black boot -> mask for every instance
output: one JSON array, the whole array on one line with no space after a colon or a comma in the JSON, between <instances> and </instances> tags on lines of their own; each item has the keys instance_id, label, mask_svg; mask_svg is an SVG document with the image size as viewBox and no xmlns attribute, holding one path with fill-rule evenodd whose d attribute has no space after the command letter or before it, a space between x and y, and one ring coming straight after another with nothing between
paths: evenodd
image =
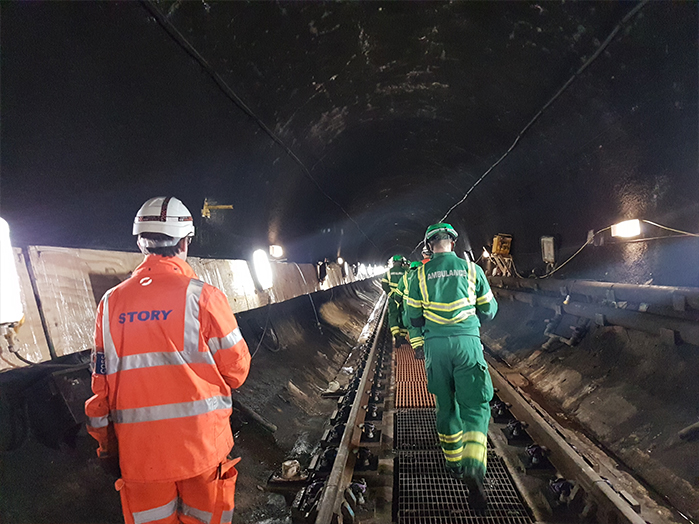
<instances>
[{"instance_id":1,"label":"black boot","mask_svg":"<svg viewBox=\"0 0 699 524\"><path fill-rule=\"evenodd\" d=\"M417 346L414 350L414 358L417 360L424 360L425 358L424 350L423 346Z\"/></svg>"},{"instance_id":2,"label":"black boot","mask_svg":"<svg viewBox=\"0 0 699 524\"><path fill-rule=\"evenodd\" d=\"M461 464L457 463L453 466L452 463L447 462L445 468L448 474L453 478L462 482L465 482L464 470Z\"/></svg>"},{"instance_id":3,"label":"black boot","mask_svg":"<svg viewBox=\"0 0 699 524\"><path fill-rule=\"evenodd\" d=\"M483 483L483 481L472 476L466 475L464 479L464 482L468 489L468 502L470 507L475 511L482 514L487 508L487 497Z\"/></svg>"}]
</instances>

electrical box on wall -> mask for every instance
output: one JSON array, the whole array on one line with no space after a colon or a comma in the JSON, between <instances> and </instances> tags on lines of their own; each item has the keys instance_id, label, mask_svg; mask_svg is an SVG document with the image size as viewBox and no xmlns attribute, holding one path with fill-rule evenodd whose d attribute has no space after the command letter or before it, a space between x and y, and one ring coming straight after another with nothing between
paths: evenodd
<instances>
[{"instance_id":1,"label":"electrical box on wall","mask_svg":"<svg viewBox=\"0 0 699 524\"><path fill-rule=\"evenodd\" d=\"M550 236L542 236L540 240L541 242L541 250L543 262L550 264L555 264L555 244L554 237Z\"/></svg>"}]
</instances>

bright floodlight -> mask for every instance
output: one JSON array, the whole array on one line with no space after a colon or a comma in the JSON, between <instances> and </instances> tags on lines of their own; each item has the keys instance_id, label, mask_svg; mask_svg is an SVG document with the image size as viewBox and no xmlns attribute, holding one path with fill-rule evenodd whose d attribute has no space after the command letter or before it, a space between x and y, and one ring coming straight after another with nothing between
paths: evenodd
<instances>
[{"instance_id":1,"label":"bright floodlight","mask_svg":"<svg viewBox=\"0 0 699 524\"><path fill-rule=\"evenodd\" d=\"M270 255L275 258L281 258L283 255L283 250L282 246L276 245L270 245L269 248Z\"/></svg>"},{"instance_id":2,"label":"bright floodlight","mask_svg":"<svg viewBox=\"0 0 699 524\"><path fill-rule=\"evenodd\" d=\"M267 255L265 251L260 248L253 253L253 262L257 281L261 288L265 290L271 288L273 284L273 276L271 266Z\"/></svg>"},{"instance_id":3,"label":"bright floodlight","mask_svg":"<svg viewBox=\"0 0 699 524\"><path fill-rule=\"evenodd\" d=\"M360 263L358 267L358 277L362 278L366 278L368 274L367 271L365 264L361 263Z\"/></svg>"},{"instance_id":4,"label":"bright floodlight","mask_svg":"<svg viewBox=\"0 0 699 524\"><path fill-rule=\"evenodd\" d=\"M0 324L17 323L23 318L23 309L21 299L19 279L15 264L14 256L10 240L10 233L8 224L4 219L0 218Z\"/></svg>"},{"instance_id":5,"label":"bright floodlight","mask_svg":"<svg viewBox=\"0 0 699 524\"><path fill-rule=\"evenodd\" d=\"M483 250L482 257L485 258L489 258L490 256L489 252L484 248Z\"/></svg>"},{"instance_id":6,"label":"bright floodlight","mask_svg":"<svg viewBox=\"0 0 699 524\"><path fill-rule=\"evenodd\" d=\"M344 263L344 259L342 257L338 257L337 260L337 264L342 266Z\"/></svg>"},{"instance_id":7,"label":"bright floodlight","mask_svg":"<svg viewBox=\"0 0 699 524\"><path fill-rule=\"evenodd\" d=\"M637 218L632 220L627 220L611 226L611 235L614 237L621 237L625 238L637 236L641 234L640 222Z\"/></svg>"}]
</instances>

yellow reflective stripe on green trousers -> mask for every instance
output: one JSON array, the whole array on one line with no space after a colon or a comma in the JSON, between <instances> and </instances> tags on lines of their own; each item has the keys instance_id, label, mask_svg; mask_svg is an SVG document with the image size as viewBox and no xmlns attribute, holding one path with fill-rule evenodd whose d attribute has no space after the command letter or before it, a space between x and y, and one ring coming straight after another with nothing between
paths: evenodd
<instances>
[{"instance_id":1,"label":"yellow reflective stripe on green trousers","mask_svg":"<svg viewBox=\"0 0 699 524\"><path fill-rule=\"evenodd\" d=\"M458 462L476 477L484 478L487 462L487 432L490 415L489 403L493 395L493 388L484 358L481 344L478 338L469 336L432 337L425 340L425 362L428 384L428 390L436 396L436 406L437 430L440 437L440 443L446 459L453 464Z\"/></svg>"}]
</instances>

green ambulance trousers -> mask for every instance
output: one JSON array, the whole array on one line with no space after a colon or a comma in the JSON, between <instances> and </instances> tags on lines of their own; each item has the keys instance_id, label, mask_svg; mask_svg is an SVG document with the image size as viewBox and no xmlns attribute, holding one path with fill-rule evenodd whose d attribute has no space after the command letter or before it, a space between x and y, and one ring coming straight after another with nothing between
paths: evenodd
<instances>
[{"instance_id":1,"label":"green ambulance trousers","mask_svg":"<svg viewBox=\"0 0 699 524\"><path fill-rule=\"evenodd\" d=\"M408 332L403 325L400 315L398 304L396 302L393 298L389 297L388 302L388 321L390 329L391 335L395 337L396 335L407 336Z\"/></svg>"},{"instance_id":2,"label":"green ambulance trousers","mask_svg":"<svg viewBox=\"0 0 699 524\"><path fill-rule=\"evenodd\" d=\"M485 475L487 462L487 430L491 414L489 403L493 396L493 386L483 354L482 346L479 338L474 336L431 337L426 339L424 347L428 386L428 390L436 396L436 423L441 446L449 469L462 470L466 475L482 480Z\"/></svg>"}]
</instances>

